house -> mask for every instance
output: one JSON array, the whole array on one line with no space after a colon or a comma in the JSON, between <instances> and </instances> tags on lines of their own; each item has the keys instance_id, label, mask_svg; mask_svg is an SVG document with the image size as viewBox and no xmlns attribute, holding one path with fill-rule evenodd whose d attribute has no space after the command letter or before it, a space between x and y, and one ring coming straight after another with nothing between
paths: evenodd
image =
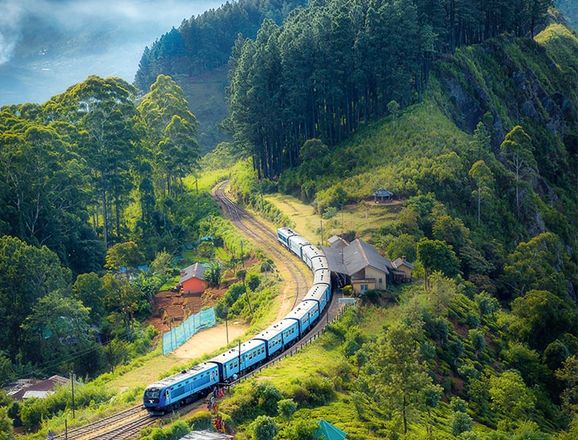
<instances>
[{"instance_id":1,"label":"house","mask_svg":"<svg viewBox=\"0 0 578 440\"><path fill-rule=\"evenodd\" d=\"M394 195L391 191L383 189L379 189L374 192L374 199L375 203L378 203L388 201L392 199Z\"/></svg>"},{"instance_id":2,"label":"house","mask_svg":"<svg viewBox=\"0 0 578 440\"><path fill-rule=\"evenodd\" d=\"M412 274L414 267L412 264L407 261L405 255L394 260L392 263L397 276L398 274L400 282L410 282L412 279Z\"/></svg>"},{"instance_id":3,"label":"house","mask_svg":"<svg viewBox=\"0 0 578 440\"><path fill-rule=\"evenodd\" d=\"M14 383L7 392L8 395L15 400L21 400L31 398L44 398L54 393L56 388L69 383L69 379L58 375L54 375L44 380L36 379L21 379Z\"/></svg>"},{"instance_id":4,"label":"house","mask_svg":"<svg viewBox=\"0 0 578 440\"><path fill-rule=\"evenodd\" d=\"M331 237L329 240L332 246L323 248L328 260L329 269L338 280L337 284L342 285L351 284L355 292L359 294L363 294L368 290L383 290L387 289L388 278L391 278L394 269L390 261L381 256L373 246L359 239L357 239L349 243L341 238L338 240Z\"/></svg>"},{"instance_id":5,"label":"house","mask_svg":"<svg viewBox=\"0 0 578 440\"><path fill-rule=\"evenodd\" d=\"M179 284L182 293L202 293L207 289L208 283L204 277L207 268L201 263L196 263L180 271L180 279Z\"/></svg>"}]
</instances>

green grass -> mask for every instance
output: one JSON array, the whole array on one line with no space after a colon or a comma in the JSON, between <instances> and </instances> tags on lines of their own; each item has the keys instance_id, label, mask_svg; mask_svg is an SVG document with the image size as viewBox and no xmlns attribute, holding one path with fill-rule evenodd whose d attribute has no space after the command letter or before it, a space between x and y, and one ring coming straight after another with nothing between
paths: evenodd
<instances>
[{"instance_id":1,"label":"green grass","mask_svg":"<svg viewBox=\"0 0 578 440\"><path fill-rule=\"evenodd\" d=\"M381 438L367 432L363 421L359 419L348 388L353 384L339 384L341 379L339 374L340 368L347 368L345 358L339 348L339 342L333 334L326 332L322 337L293 356L287 357L276 365L266 369L258 374L253 378L235 387L232 397L226 399L221 406L222 411L226 413L240 396L247 395L254 388L256 383L265 381L273 383L284 395L290 395L294 387L299 383L311 377L325 377L337 384L336 399L326 405L314 408L301 408L294 414L293 419L324 419L333 423L340 428L345 430L353 438L375 440ZM366 337L372 337L378 334L386 323L395 318L395 308L390 310L376 307L363 307L360 328ZM240 439L249 438L244 436L243 432L248 427L244 425L240 430Z\"/></svg>"},{"instance_id":2,"label":"green grass","mask_svg":"<svg viewBox=\"0 0 578 440\"><path fill-rule=\"evenodd\" d=\"M229 169L220 169L204 171L198 174L198 188L199 192L208 192L219 182L226 179L229 173ZM194 175L189 175L182 180L187 190L191 192L196 192L196 179Z\"/></svg>"},{"instance_id":3,"label":"green grass","mask_svg":"<svg viewBox=\"0 0 578 440\"><path fill-rule=\"evenodd\" d=\"M397 214L401 208L402 204L390 205L377 205L370 201L347 205L333 217L329 219L324 219L316 213L314 207L301 201L295 197L288 195L276 193L265 196L265 199L271 203L294 222L294 229L309 240L315 243L320 242L321 224L323 220L323 234L325 243L330 236L349 231L355 231L359 237L368 240L372 232L383 226L396 220Z\"/></svg>"}]
</instances>

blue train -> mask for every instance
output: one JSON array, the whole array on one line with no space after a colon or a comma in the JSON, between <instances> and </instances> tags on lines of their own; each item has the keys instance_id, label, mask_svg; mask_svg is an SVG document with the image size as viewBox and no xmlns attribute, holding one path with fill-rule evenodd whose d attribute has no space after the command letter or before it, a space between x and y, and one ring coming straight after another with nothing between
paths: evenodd
<instances>
[{"instance_id":1,"label":"blue train","mask_svg":"<svg viewBox=\"0 0 578 440\"><path fill-rule=\"evenodd\" d=\"M208 393L218 384L229 383L278 355L300 339L315 325L330 303L332 293L331 278L327 260L322 250L313 245L289 228L280 228L277 232L279 242L304 261L313 273L313 284L304 298L284 319L268 328L250 340L215 357L180 373L151 384L145 389L143 399L144 406L151 414L160 415L172 410L177 407L191 402Z\"/></svg>"}]
</instances>

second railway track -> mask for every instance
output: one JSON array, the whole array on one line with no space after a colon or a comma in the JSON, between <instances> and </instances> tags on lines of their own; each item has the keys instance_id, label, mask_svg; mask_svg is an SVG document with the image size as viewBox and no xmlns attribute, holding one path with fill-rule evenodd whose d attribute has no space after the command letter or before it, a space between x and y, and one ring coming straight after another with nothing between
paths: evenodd
<instances>
[{"instance_id":1,"label":"second railway track","mask_svg":"<svg viewBox=\"0 0 578 440\"><path fill-rule=\"evenodd\" d=\"M310 276L310 272L305 270L305 266L301 267L302 263L295 258L286 250L280 247L275 233L253 217L235 203L226 195L225 191L228 181L223 181L216 186L213 193L214 197L219 203L224 213L235 225L242 232L258 244L264 247L264 251L273 257L284 265L288 271L295 287L295 295L290 308L294 308L298 301L305 296L309 287Z\"/></svg>"},{"instance_id":2,"label":"second railway track","mask_svg":"<svg viewBox=\"0 0 578 440\"><path fill-rule=\"evenodd\" d=\"M230 219L239 230L253 241L275 260L286 268L291 278L290 282L295 286L295 295L289 307L293 308L302 297L307 293L310 274L301 263L286 250L279 246L275 233L250 215L243 209L234 203L225 193L225 186L229 182L225 181L216 186L213 195L220 204L225 216ZM66 437L64 433L53 436L57 440L108 440L117 439L121 440L135 438L141 430L156 423L161 419L174 416L173 414L158 418L150 417L142 407L138 405L86 425L70 429ZM319 322L306 338L299 342L291 351L293 352L308 342L325 324ZM179 415L189 411L196 405L202 405L204 401L200 400L175 412ZM289 352L260 367L259 370L289 354Z\"/></svg>"}]
</instances>

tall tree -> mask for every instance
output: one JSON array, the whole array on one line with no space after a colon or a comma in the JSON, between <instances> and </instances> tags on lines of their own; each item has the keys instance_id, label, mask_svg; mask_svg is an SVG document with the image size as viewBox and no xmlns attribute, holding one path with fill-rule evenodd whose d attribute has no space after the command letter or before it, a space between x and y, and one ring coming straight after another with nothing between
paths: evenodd
<instances>
[{"instance_id":1,"label":"tall tree","mask_svg":"<svg viewBox=\"0 0 578 440\"><path fill-rule=\"evenodd\" d=\"M198 123L194 114L189 110L187 101L181 88L173 79L166 75L159 75L139 104L138 109L143 121L147 134L147 139L152 155L152 163L157 176L165 183L161 187L170 195L173 191L173 180L179 180L193 171L197 164L199 157L199 146L197 141L198 131Z\"/></svg>"},{"instance_id":2,"label":"tall tree","mask_svg":"<svg viewBox=\"0 0 578 440\"><path fill-rule=\"evenodd\" d=\"M509 167L514 174L515 188L515 198L516 212L519 218L521 201L520 194L520 188L522 181L526 180L534 175L537 166L533 154L532 141L530 137L521 126L515 126L506 136L500 147L501 153Z\"/></svg>"},{"instance_id":3,"label":"tall tree","mask_svg":"<svg viewBox=\"0 0 578 440\"><path fill-rule=\"evenodd\" d=\"M370 358L363 368L362 387L367 389L375 402L383 408L386 407L401 417L404 434L407 433L410 419L415 411L425 409L432 390L440 390L439 386L434 385L432 380L428 373L428 367L421 357L419 339L421 335L421 326L419 322L415 322L410 325L404 323L396 324L389 328L383 336L369 348Z\"/></svg>"},{"instance_id":4,"label":"tall tree","mask_svg":"<svg viewBox=\"0 0 578 440\"><path fill-rule=\"evenodd\" d=\"M429 289L429 278L432 272L439 271L447 276L452 277L458 274L459 270L459 260L452 248L442 241L423 238L417 243L417 256L425 271L425 275L424 280L426 289Z\"/></svg>"},{"instance_id":5,"label":"tall tree","mask_svg":"<svg viewBox=\"0 0 578 440\"><path fill-rule=\"evenodd\" d=\"M476 161L470 169L469 174L470 178L474 181L476 188L473 193L477 203L477 221L479 225L481 222L481 211L482 199L488 197L491 191L493 180L493 176L492 172L483 160Z\"/></svg>"}]
</instances>

